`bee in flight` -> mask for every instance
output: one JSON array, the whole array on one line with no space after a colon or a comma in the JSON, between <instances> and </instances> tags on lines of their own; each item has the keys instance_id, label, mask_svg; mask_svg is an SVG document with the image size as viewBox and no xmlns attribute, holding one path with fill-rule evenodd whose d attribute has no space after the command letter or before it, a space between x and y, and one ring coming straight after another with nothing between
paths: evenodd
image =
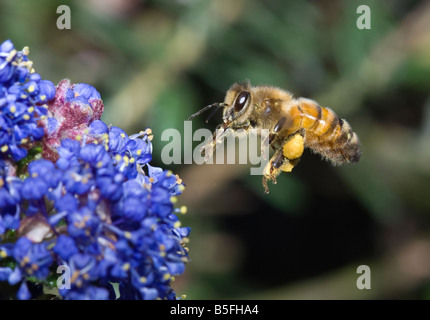
<instances>
[{"instance_id":1,"label":"bee in flight","mask_svg":"<svg viewBox=\"0 0 430 320\"><path fill-rule=\"evenodd\" d=\"M207 106L189 117L188 121L210 108L215 108L208 118L212 116L218 108L223 108L223 123L219 126L220 132L213 137L212 145L216 145L218 140L227 129L237 130L242 129L248 130L252 128L269 130L268 143L275 152L263 170L263 186L268 194L267 180L271 180L276 184L276 178L282 171L290 172L299 161L306 146L335 165L359 161L361 153L359 140L347 121L338 117L331 109L322 107L315 101L305 98L294 99L289 92L275 87L267 86L252 86L249 82L233 84L227 92L223 103L215 103Z\"/></svg>"}]
</instances>

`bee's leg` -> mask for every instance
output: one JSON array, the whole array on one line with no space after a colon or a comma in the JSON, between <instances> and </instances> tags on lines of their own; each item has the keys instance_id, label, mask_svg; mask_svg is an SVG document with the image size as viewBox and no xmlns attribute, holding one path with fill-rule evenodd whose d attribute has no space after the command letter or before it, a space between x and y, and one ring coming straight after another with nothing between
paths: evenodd
<instances>
[{"instance_id":1,"label":"bee's leg","mask_svg":"<svg viewBox=\"0 0 430 320\"><path fill-rule=\"evenodd\" d=\"M225 132L225 128L221 130L221 126L218 126L216 130L213 132L212 137L199 151L204 155L204 158L206 162L212 157L218 144L220 144L222 140L221 137Z\"/></svg>"},{"instance_id":2,"label":"bee's leg","mask_svg":"<svg viewBox=\"0 0 430 320\"><path fill-rule=\"evenodd\" d=\"M199 150L202 154L203 155L206 162L213 156L214 151L216 147L216 141L214 140L210 140Z\"/></svg>"},{"instance_id":3,"label":"bee's leg","mask_svg":"<svg viewBox=\"0 0 430 320\"><path fill-rule=\"evenodd\" d=\"M268 163L264 169L263 174L263 187L265 188L265 192L268 193L269 192L267 184L267 180L272 180L275 185L276 183L276 178L282 171L287 172L291 172L294 167L296 166L299 161L304 149L304 131L302 130L289 137L287 141L282 147L277 150Z\"/></svg>"},{"instance_id":4,"label":"bee's leg","mask_svg":"<svg viewBox=\"0 0 430 320\"><path fill-rule=\"evenodd\" d=\"M268 190L267 182L268 180L272 180L275 185L277 183L276 178L283 170L283 167L288 163L288 159L286 159L283 155L283 151L282 149L278 149L268 162L263 171L263 187L265 188L265 192L269 194L269 188Z\"/></svg>"},{"instance_id":5,"label":"bee's leg","mask_svg":"<svg viewBox=\"0 0 430 320\"><path fill-rule=\"evenodd\" d=\"M262 141L261 150L261 155L262 159L266 160L268 158L269 154L268 149L270 149L265 147L267 146L272 146L272 142L275 140L276 136L276 134L275 133L271 133L267 135L266 135Z\"/></svg>"}]
</instances>

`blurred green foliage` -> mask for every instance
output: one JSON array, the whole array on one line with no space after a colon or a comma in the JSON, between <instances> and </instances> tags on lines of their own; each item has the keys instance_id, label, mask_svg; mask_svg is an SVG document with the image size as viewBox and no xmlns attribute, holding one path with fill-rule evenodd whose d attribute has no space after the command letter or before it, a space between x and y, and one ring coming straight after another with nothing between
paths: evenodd
<instances>
[{"instance_id":1,"label":"blurred green foliage","mask_svg":"<svg viewBox=\"0 0 430 320\"><path fill-rule=\"evenodd\" d=\"M280 175L277 185L270 185L270 195L264 195L260 177L250 175L247 166L195 165L170 165L171 169L183 179L188 187L179 202L189 208L183 224L191 226L191 261L184 276L176 279L177 294L186 293L190 299L235 298L428 298L430 269L430 196L430 1L347 1L337 0L303 1L266 0L153 0L65 1L72 11L72 30L57 30L56 25L58 1L0 0L0 38L12 40L18 48L28 45L37 71L45 78L57 82L63 78L91 84L101 92L105 105L103 120L132 133L150 126L154 133L154 163L161 165L160 153L166 143L160 140L162 131L171 127L181 131L188 116L209 103L223 101L225 92L233 82L249 79L253 85L268 84L286 89L299 96L315 99L348 120L361 139L363 154L360 164L334 168L307 151L293 173ZM372 269L373 290L361 291L355 287L357 265L368 264ZM371 10L371 30L359 30L356 25L358 5L367 4ZM193 129L203 127L214 129L221 119L219 114L206 124L203 117L193 121Z\"/></svg>"}]
</instances>

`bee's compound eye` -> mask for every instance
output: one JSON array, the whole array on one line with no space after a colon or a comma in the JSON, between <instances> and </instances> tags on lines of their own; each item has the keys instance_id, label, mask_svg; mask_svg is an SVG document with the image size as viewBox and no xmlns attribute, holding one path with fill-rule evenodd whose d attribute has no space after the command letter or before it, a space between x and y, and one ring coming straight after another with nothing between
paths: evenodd
<instances>
[{"instance_id":1,"label":"bee's compound eye","mask_svg":"<svg viewBox=\"0 0 430 320\"><path fill-rule=\"evenodd\" d=\"M237 112L241 111L246 104L249 98L250 94L250 93L246 91L242 91L237 97L235 103L234 108L236 112Z\"/></svg>"}]
</instances>

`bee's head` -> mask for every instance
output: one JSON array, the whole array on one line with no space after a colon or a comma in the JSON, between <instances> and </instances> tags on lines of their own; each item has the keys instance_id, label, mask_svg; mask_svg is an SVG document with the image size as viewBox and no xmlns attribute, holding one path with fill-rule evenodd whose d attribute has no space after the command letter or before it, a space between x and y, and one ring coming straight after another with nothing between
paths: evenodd
<instances>
[{"instance_id":1,"label":"bee's head","mask_svg":"<svg viewBox=\"0 0 430 320\"><path fill-rule=\"evenodd\" d=\"M223 118L223 122L227 125L239 126L247 123L249 116L252 111L252 99L251 86L249 82L244 83L236 83L227 91L224 103Z\"/></svg>"},{"instance_id":2,"label":"bee's head","mask_svg":"<svg viewBox=\"0 0 430 320\"><path fill-rule=\"evenodd\" d=\"M206 111L210 109L214 109L212 113L207 117L206 122L221 108L223 108L223 128L231 127L235 127L244 125L248 122L248 118L252 111L252 106L251 101L252 99L251 86L249 82L245 82L243 83L234 83L227 92L223 103L214 103L203 108L189 117L188 120L190 120Z\"/></svg>"}]
</instances>

